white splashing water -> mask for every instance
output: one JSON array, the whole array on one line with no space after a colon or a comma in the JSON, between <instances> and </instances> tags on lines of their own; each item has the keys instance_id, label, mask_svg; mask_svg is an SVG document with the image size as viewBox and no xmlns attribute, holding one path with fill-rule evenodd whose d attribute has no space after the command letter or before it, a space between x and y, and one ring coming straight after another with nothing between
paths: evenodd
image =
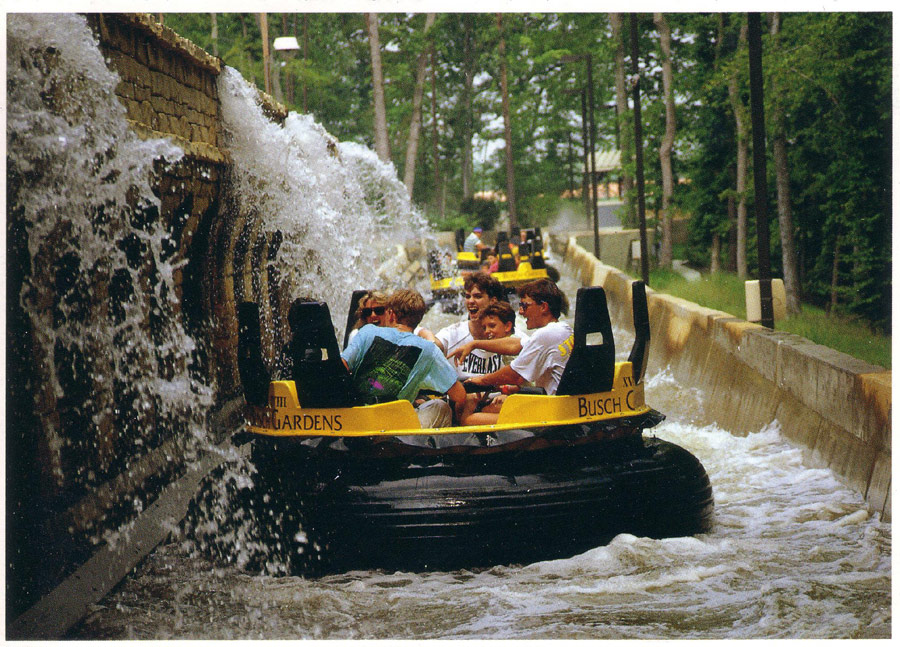
<instances>
[{"instance_id":1,"label":"white splashing water","mask_svg":"<svg viewBox=\"0 0 900 647\"><path fill-rule=\"evenodd\" d=\"M376 271L397 245L420 239L428 228L424 219L412 205L391 163L381 162L371 150L355 143L339 143L309 116L290 112L283 126L266 118L259 103L258 93L235 69L225 68L218 82L227 147L233 159L232 190L241 214L263 215L258 224L267 232L281 231L284 237L275 263L299 292L290 296L305 296L328 301L336 327L343 326L351 292L355 289L384 286Z\"/></svg>"},{"instance_id":2,"label":"white splashing water","mask_svg":"<svg viewBox=\"0 0 900 647\"><path fill-rule=\"evenodd\" d=\"M151 189L154 174L181 160L183 151L166 139L140 140L132 131L115 90L120 78L110 71L84 18L74 14L10 14L8 21L8 162L15 185L13 207L26 229L28 250L34 266L22 289L21 304L30 319L45 372L41 380L56 398L66 398L70 380L60 374L69 357L83 358L80 378L90 383L90 397L78 405L99 430L104 420L128 421L112 433L138 447L151 447L155 424L167 424L179 430L186 441L211 451L204 421L214 399L214 387L191 374L191 354L197 349L176 311L174 275L185 259L165 254L168 232L158 221L160 202ZM337 327L342 326L352 290L364 287L386 288L393 277L376 272L398 245L428 234L425 222L411 204L391 164L380 162L372 151L354 143L338 143L310 117L291 113L282 126L264 117L256 92L234 69L226 68L219 80L223 126L232 163L228 175L239 212L267 232L280 231L284 236L276 261L284 279L302 295L328 301ZM231 499L247 489L250 466L236 453L230 453L219 493L209 503L208 520L213 526L233 512ZM54 472L60 484L73 477L64 453L71 441L57 428L44 429ZM258 549L252 522L233 529L238 563L244 564ZM100 448L104 441L98 433L88 449ZM206 528L214 536L219 527Z\"/></svg>"},{"instance_id":3,"label":"white splashing water","mask_svg":"<svg viewBox=\"0 0 900 647\"><path fill-rule=\"evenodd\" d=\"M172 165L182 158L182 150L164 139L140 140L130 129L115 91L119 76L110 72L83 17L76 15L9 14L7 22L8 70L7 158L15 220L24 223L32 265L19 298L33 328L42 374L38 389L48 389L55 399L66 397L61 370L71 370L91 387L91 396L77 406L79 414L93 421L99 430L105 420L134 418L128 429L118 431L137 445L154 430L150 417L162 425L199 424L211 399L211 389L189 376L190 357L196 346L174 313L176 294L173 275L182 259L168 257L164 249L169 234L154 218L161 204L150 188L156 160ZM69 441L50 425L44 426L56 478L61 482L66 477L60 452ZM96 451L111 453L109 440L98 433L90 442ZM134 416L121 415L128 408Z\"/></svg>"}]
</instances>

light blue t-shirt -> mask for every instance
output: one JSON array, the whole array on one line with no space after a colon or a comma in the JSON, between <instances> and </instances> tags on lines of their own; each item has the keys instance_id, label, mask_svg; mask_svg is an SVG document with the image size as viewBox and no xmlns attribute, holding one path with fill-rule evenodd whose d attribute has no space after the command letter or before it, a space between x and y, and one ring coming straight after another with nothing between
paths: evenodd
<instances>
[{"instance_id":1,"label":"light blue t-shirt","mask_svg":"<svg viewBox=\"0 0 900 647\"><path fill-rule=\"evenodd\" d=\"M429 390L444 394L457 382L457 372L435 344L412 333L389 327L381 327L368 323L355 335L341 355L348 364L355 387L367 403L385 402L403 398L413 403L419 390Z\"/></svg>"}]
</instances>

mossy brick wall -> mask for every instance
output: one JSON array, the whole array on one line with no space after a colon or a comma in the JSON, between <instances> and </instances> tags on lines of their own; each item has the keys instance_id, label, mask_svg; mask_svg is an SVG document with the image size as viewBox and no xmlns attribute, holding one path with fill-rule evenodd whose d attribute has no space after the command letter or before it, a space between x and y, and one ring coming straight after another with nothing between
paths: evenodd
<instances>
[{"instance_id":1,"label":"mossy brick wall","mask_svg":"<svg viewBox=\"0 0 900 647\"><path fill-rule=\"evenodd\" d=\"M134 132L143 138L169 138L184 150L184 158L172 167L158 166L153 188L161 207L143 215L158 220L169 233L163 259L174 266L175 312L198 345L196 372L199 380L212 383L219 404L226 409L241 395L236 363L237 328L234 303L249 298L262 304L269 353L282 342L287 301L281 292L289 290L266 264L278 248L278 235L264 233L258 223L267 215L239 213L228 196L229 157L223 146L217 81L223 63L145 14L88 14L86 18L109 65L121 77L116 92ZM93 421L78 415L81 403L97 397L86 382L74 397L67 392L65 401L59 401L48 386L34 331L14 297L7 300L9 374L25 393L16 393L16 403L9 407L7 420L8 518L7 618L12 619L75 569L94 549L91 538L115 527L135 511L131 501L138 497L148 505L164 485L183 472L183 434L158 420L154 410L141 415L142 439L128 438L126 421L111 413ZM24 227L10 228L7 261L17 268L50 267L56 258L29 258ZM108 276L84 277L95 300L114 300ZM264 110L273 121L284 121L285 108L261 93ZM153 258L145 258L141 264L149 268L136 289L151 290L155 277ZM7 294L19 294L24 270L8 272ZM46 295L48 309L62 295Z\"/></svg>"},{"instance_id":2,"label":"mossy brick wall","mask_svg":"<svg viewBox=\"0 0 900 647\"><path fill-rule=\"evenodd\" d=\"M709 402L698 414L698 424L715 423L734 434L760 429L777 418L785 436L803 448L807 464L828 467L840 478L864 496L870 508L889 521L891 513L891 372L788 333L773 330L647 288L651 328L650 364L659 368L668 366L678 380L704 390ZM633 279L617 269L601 263L572 239L552 238L553 250L563 255L583 285L601 285L607 293L612 318L624 327L632 327L631 284Z\"/></svg>"}]
</instances>

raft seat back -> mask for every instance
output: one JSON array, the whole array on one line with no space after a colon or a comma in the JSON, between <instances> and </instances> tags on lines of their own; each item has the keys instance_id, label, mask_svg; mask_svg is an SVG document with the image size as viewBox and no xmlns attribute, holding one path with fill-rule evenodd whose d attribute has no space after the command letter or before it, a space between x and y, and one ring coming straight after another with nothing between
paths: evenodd
<instances>
[{"instance_id":1,"label":"raft seat back","mask_svg":"<svg viewBox=\"0 0 900 647\"><path fill-rule=\"evenodd\" d=\"M253 302L240 302L237 309L238 321L238 370L246 402L250 405L263 406L267 405L270 377L270 373L262 357L259 306Z\"/></svg>"},{"instance_id":2,"label":"raft seat back","mask_svg":"<svg viewBox=\"0 0 900 647\"><path fill-rule=\"evenodd\" d=\"M546 269L546 264L543 252L543 243L540 228L535 228L534 237L531 241L532 248L530 261L531 263L532 269Z\"/></svg>"},{"instance_id":3,"label":"raft seat back","mask_svg":"<svg viewBox=\"0 0 900 647\"><path fill-rule=\"evenodd\" d=\"M557 389L557 395L577 395L610 391L612 389L615 367L615 347L605 293L602 287L594 286L580 288L577 293L575 314L573 347ZM601 343L588 345L586 336L599 332L602 336Z\"/></svg>"},{"instance_id":4,"label":"raft seat back","mask_svg":"<svg viewBox=\"0 0 900 647\"><path fill-rule=\"evenodd\" d=\"M633 320L635 335L634 343L628 359L632 363L634 380L636 384L640 382L645 372L649 353L650 331L650 326L645 285L642 281L633 281L632 286L632 298Z\"/></svg>"},{"instance_id":5,"label":"raft seat back","mask_svg":"<svg viewBox=\"0 0 900 647\"><path fill-rule=\"evenodd\" d=\"M353 387L350 374L341 358L328 307L325 302L295 302L291 309L296 309L292 323L291 351L293 355L293 376L300 405L305 408L324 408L353 406L356 402L355 391Z\"/></svg>"},{"instance_id":6,"label":"raft seat back","mask_svg":"<svg viewBox=\"0 0 900 647\"><path fill-rule=\"evenodd\" d=\"M356 313L363 296L369 292L369 290L354 290L351 295L350 305L348 313L343 342L343 348L346 348L349 340L349 336L352 329L356 322Z\"/></svg>"},{"instance_id":7,"label":"raft seat back","mask_svg":"<svg viewBox=\"0 0 900 647\"><path fill-rule=\"evenodd\" d=\"M505 231L499 231L497 236L498 272L509 272L516 271L517 265L510 246L508 237Z\"/></svg>"}]
</instances>

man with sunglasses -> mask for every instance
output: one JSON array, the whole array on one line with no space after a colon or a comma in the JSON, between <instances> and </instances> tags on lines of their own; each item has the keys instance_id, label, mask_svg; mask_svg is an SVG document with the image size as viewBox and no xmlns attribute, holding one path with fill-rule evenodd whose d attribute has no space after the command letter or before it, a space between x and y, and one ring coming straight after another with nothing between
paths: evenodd
<instances>
[{"instance_id":1,"label":"man with sunglasses","mask_svg":"<svg viewBox=\"0 0 900 647\"><path fill-rule=\"evenodd\" d=\"M568 302L563 292L550 279L540 279L519 287L518 292L520 300L519 309L526 321L528 330L533 332L526 340L511 337L487 340L475 340L454 352L453 357L463 358L476 347L489 351L517 355L510 364L491 373L472 377L466 382L485 386L522 385L528 382L543 388L548 395L554 395L572 350L574 330L567 322L559 321L559 317L568 311ZM505 396L499 396L489 405L477 412L465 416L461 422L465 425L496 423Z\"/></svg>"},{"instance_id":2,"label":"man with sunglasses","mask_svg":"<svg viewBox=\"0 0 900 647\"><path fill-rule=\"evenodd\" d=\"M455 368L444 356L437 346L413 333L425 313L425 302L415 290L401 289L390 296L386 304L383 326L364 325L340 355L350 371L355 388L367 404L404 399L414 403L421 389L447 395L452 402L461 404L465 398L464 387L458 382ZM448 403L439 398L424 401L416 409L422 428L445 427L452 425L452 414Z\"/></svg>"}]
</instances>

